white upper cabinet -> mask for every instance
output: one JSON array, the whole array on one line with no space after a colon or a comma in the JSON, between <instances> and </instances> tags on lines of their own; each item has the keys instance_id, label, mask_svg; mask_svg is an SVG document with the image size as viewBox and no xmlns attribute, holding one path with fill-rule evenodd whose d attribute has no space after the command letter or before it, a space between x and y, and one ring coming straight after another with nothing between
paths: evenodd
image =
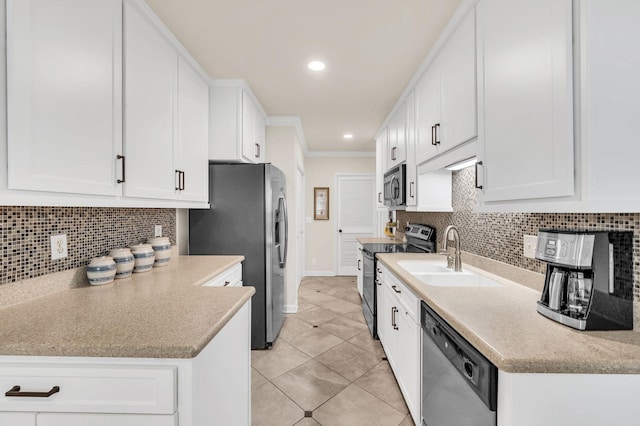
<instances>
[{"instance_id":1,"label":"white upper cabinet","mask_svg":"<svg viewBox=\"0 0 640 426\"><path fill-rule=\"evenodd\" d=\"M265 152L266 117L262 109L254 100L245 84L240 80L218 80L210 87L209 146L209 159L219 161L232 161L252 163L262 163L266 161Z\"/></svg>"},{"instance_id":2,"label":"white upper cabinet","mask_svg":"<svg viewBox=\"0 0 640 426\"><path fill-rule=\"evenodd\" d=\"M478 27L479 143L478 159L482 162L478 175L482 202L569 196L574 194L573 76L572 57L572 0L481 0L477 6Z\"/></svg>"},{"instance_id":3,"label":"white upper cabinet","mask_svg":"<svg viewBox=\"0 0 640 426\"><path fill-rule=\"evenodd\" d=\"M174 159L175 151L174 143L176 138L174 124L176 109L178 54L168 41L134 5L125 2L124 16L125 84L125 174L124 193L128 196L148 198L175 198L177 175Z\"/></svg>"},{"instance_id":4,"label":"white upper cabinet","mask_svg":"<svg viewBox=\"0 0 640 426\"><path fill-rule=\"evenodd\" d=\"M202 79L184 59L180 56L178 64L178 137L177 175L180 199L192 201L208 201L208 150L209 90L208 83Z\"/></svg>"},{"instance_id":5,"label":"white upper cabinet","mask_svg":"<svg viewBox=\"0 0 640 426\"><path fill-rule=\"evenodd\" d=\"M125 173L124 194L133 197L206 202L208 195L208 158L208 85L178 53L161 32L132 4L125 2L125 139Z\"/></svg>"},{"instance_id":6,"label":"white upper cabinet","mask_svg":"<svg viewBox=\"0 0 640 426\"><path fill-rule=\"evenodd\" d=\"M419 164L477 137L476 51L475 28L475 15L473 7L459 23L430 64L416 85L416 162Z\"/></svg>"},{"instance_id":7,"label":"white upper cabinet","mask_svg":"<svg viewBox=\"0 0 640 426\"><path fill-rule=\"evenodd\" d=\"M387 170L405 162L407 157L406 150L406 105L403 101L389 121L388 128L388 140L387 163Z\"/></svg>"},{"instance_id":8,"label":"white upper cabinet","mask_svg":"<svg viewBox=\"0 0 640 426\"><path fill-rule=\"evenodd\" d=\"M417 171L417 166L415 153L416 135L415 93L414 89L407 95L406 102L406 129L405 133L406 137L406 207L408 208L418 205Z\"/></svg>"},{"instance_id":9,"label":"white upper cabinet","mask_svg":"<svg viewBox=\"0 0 640 426\"><path fill-rule=\"evenodd\" d=\"M116 156L121 153L122 141L121 17L122 11L121 0L69 0L53 2L49 0L7 0L7 47L8 189L31 190L115 196L121 194L121 186L116 183L118 167Z\"/></svg>"},{"instance_id":10,"label":"white upper cabinet","mask_svg":"<svg viewBox=\"0 0 640 426\"><path fill-rule=\"evenodd\" d=\"M387 170L388 134L388 128L385 127L380 133L376 140L376 198L377 208L381 209L386 207L384 204L384 174Z\"/></svg>"}]
</instances>

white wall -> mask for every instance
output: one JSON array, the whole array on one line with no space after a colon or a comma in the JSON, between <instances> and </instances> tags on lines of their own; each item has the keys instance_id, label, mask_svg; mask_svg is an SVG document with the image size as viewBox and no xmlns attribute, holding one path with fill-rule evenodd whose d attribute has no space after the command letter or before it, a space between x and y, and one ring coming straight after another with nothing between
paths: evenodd
<instances>
[{"instance_id":1,"label":"white wall","mask_svg":"<svg viewBox=\"0 0 640 426\"><path fill-rule=\"evenodd\" d=\"M285 311L291 313L297 311L299 281L297 275L298 256L302 256L304 251L303 239L300 243L296 237L296 232L298 217L296 213L299 208L303 208L303 200L298 200L296 188L297 169L305 170L304 158L302 154L295 127L291 126L268 126L266 133L266 160L283 171L287 180L286 189L287 193L288 225L289 236L288 243L287 269L285 280L286 291L285 298Z\"/></svg>"},{"instance_id":2,"label":"white wall","mask_svg":"<svg viewBox=\"0 0 640 426\"><path fill-rule=\"evenodd\" d=\"M306 221L306 257L305 262L306 270L305 275L335 275L337 271L336 266L336 229L335 220L336 192L335 183L337 173L375 173L375 157L307 157L305 161L306 191L305 211ZM330 187L330 195L329 220L313 220L313 191L314 187Z\"/></svg>"}]
</instances>

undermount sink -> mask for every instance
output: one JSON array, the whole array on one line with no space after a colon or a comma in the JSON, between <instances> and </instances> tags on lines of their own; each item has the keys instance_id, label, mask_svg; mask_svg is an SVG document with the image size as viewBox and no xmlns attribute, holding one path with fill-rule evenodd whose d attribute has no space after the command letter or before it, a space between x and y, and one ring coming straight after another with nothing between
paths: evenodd
<instances>
[{"instance_id":1,"label":"undermount sink","mask_svg":"<svg viewBox=\"0 0 640 426\"><path fill-rule=\"evenodd\" d=\"M443 273L445 274L454 273L453 269L448 269L446 266L442 265L442 261L411 260L402 260L397 262L399 266L400 266L408 272L412 274L439 274Z\"/></svg>"},{"instance_id":2,"label":"undermount sink","mask_svg":"<svg viewBox=\"0 0 640 426\"><path fill-rule=\"evenodd\" d=\"M502 284L488 277L466 270L460 272L456 272L436 261L412 260L398 261L398 265L418 279L426 284L431 286L448 287L502 287Z\"/></svg>"}]
</instances>

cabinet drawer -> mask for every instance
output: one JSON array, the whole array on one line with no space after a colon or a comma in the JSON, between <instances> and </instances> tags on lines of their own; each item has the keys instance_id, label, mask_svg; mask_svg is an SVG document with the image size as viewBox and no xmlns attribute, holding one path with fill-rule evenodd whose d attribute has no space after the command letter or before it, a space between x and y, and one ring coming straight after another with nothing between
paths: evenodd
<instances>
[{"instance_id":1,"label":"cabinet drawer","mask_svg":"<svg viewBox=\"0 0 640 426\"><path fill-rule=\"evenodd\" d=\"M202 285L204 286L228 286L232 287L241 285L242 277L242 265L243 264L239 263L228 269L217 276L211 280Z\"/></svg>"},{"instance_id":2,"label":"cabinet drawer","mask_svg":"<svg viewBox=\"0 0 640 426\"><path fill-rule=\"evenodd\" d=\"M177 372L175 367L108 366L44 365L4 364L0 366L0 411L45 412L118 413L161 414L174 414L177 406L176 383ZM20 392L48 392L56 386L60 389L48 397L5 396L5 393L16 386L20 386Z\"/></svg>"},{"instance_id":3,"label":"cabinet drawer","mask_svg":"<svg viewBox=\"0 0 640 426\"><path fill-rule=\"evenodd\" d=\"M86 414L64 413L39 413L37 416L37 426L112 426L116 425L121 426L178 426L178 418L177 414L171 415L147 415L125 414Z\"/></svg>"},{"instance_id":4,"label":"cabinet drawer","mask_svg":"<svg viewBox=\"0 0 640 426\"><path fill-rule=\"evenodd\" d=\"M386 284L392 289L394 294L401 300L405 308L412 317L414 322L418 322L420 317L419 315L420 301L418 297L398 278L388 269L383 266L383 271Z\"/></svg>"}]
</instances>

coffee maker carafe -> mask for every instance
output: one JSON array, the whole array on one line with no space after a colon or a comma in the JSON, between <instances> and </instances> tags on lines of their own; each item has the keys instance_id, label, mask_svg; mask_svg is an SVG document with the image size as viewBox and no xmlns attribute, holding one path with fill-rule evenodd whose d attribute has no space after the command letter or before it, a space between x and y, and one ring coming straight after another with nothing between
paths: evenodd
<instances>
[{"instance_id":1,"label":"coffee maker carafe","mask_svg":"<svg viewBox=\"0 0 640 426\"><path fill-rule=\"evenodd\" d=\"M541 298L537 305L537 311L548 318L579 330L616 330L633 328L633 264L632 253L633 233L621 231L613 232L539 230L536 254L537 259L547 262L546 278Z\"/></svg>"}]
</instances>

